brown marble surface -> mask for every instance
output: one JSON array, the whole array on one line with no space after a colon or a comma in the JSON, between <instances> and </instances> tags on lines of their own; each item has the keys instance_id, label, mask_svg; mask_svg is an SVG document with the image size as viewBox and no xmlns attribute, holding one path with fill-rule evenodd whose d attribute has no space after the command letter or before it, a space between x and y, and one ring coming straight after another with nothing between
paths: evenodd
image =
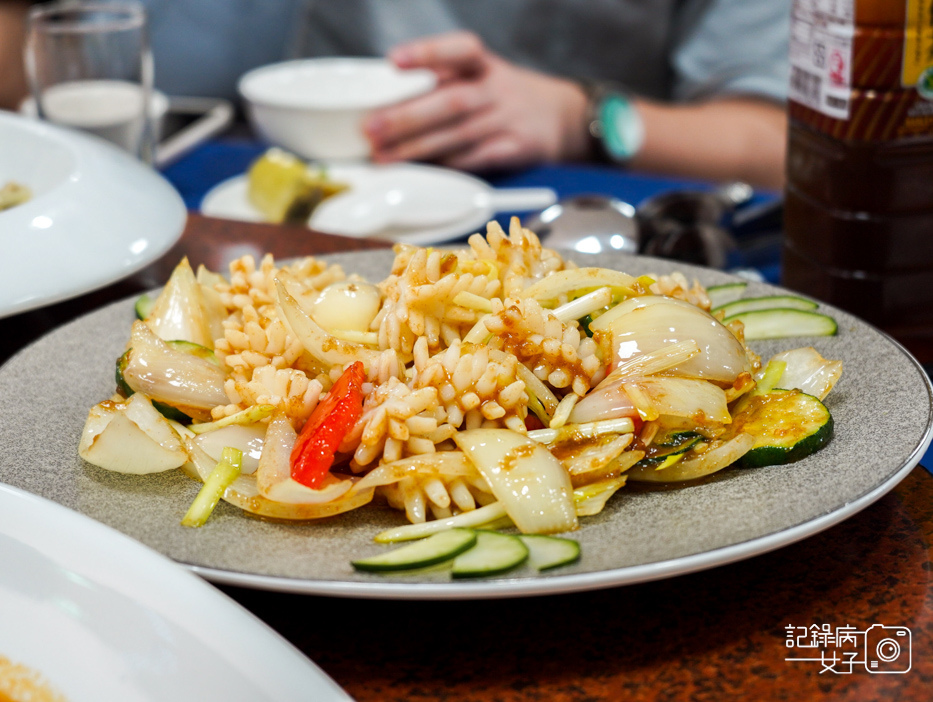
<instances>
[{"instance_id":1,"label":"brown marble surface","mask_svg":"<svg viewBox=\"0 0 933 702\"><path fill-rule=\"evenodd\" d=\"M930 700L933 687L933 614L930 541L933 534L933 477L919 466L891 493L861 513L830 530L774 552L712 570L652 583L568 595L475 602L389 602L334 599L222 588L299 647L359 701L592 702L598 700ZM912 669L905 674L871 674L860 664L851 674L821 673L820 662L786 662L785 626L849 625L863 631L874 624L909 627L912 632Z\"/></svg>"},{"instance_id":2,"label":"brown marble surface","mask_svg":"<svg viewBox=\"0 0 933 702\"><path fill-rule=\"evenodd\" d=\"M712 570L652 583L568 595L471 602L372 601L292 595L226 587L220 588L281 633L319 665L358 700L554 701L635 700L929 700L933 683L933 592L930 542L933 537L933 477L919 466L891 494L840 525L775 552ZM367 248L384 244L319 235L303 229L229 222L191 215L184 237L163 259L125 281L77 299L0 320L0 362L52 328L106 303L162 284L182 255L216 270L241 253L272 251L279 257ZM866 629L875 624L908 627L912 634L912 669L904 674L872 674L859 664L850 675L822 671L819 662L788 662L785 626L825 625Z\"/></svg>"}]
</instances>

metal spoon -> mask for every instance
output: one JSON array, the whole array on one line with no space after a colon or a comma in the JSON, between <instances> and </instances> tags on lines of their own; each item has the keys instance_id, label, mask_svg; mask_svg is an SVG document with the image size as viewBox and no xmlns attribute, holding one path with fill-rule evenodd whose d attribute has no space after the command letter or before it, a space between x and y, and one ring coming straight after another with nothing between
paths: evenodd
<instances>
[{"instance_id":1,"label":"metal spoon","mask_svg":"<svg viewBox=\"0 0 933 702\"><path fill-rule=\"evenodd\" d=\"M553 248L569 248L585 253L597 253L610 250L633 254L639 252L641 245L641 228L636 218L636 209L630 204L618 199L599 195L581 195L561 200L525 221L525 226L535 232L546 245Z\"/></svg>"},{"instance_id":2,"label":"metal spoon","mask_svg":"<svg viewBox=\"0 0 933 702\"><path fill-rule=\"evenodd\" d=\"M583 195L564 199L528 220L525 226L535 231L548 247L569 248L585 253L597 253L608 251L654 255L720 268L725 267L728 251L735 246L727 228L733 211L752 197L753 189L745 183L729 183L713 191L671 191L648 198L638 208L615 198L599 195Z\"/></svg>"}]
</instances>

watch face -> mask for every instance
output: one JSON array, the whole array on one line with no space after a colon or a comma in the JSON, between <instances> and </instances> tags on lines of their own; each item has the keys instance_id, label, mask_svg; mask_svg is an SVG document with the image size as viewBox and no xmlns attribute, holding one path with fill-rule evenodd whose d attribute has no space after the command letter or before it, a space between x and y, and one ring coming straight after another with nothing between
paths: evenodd
<instances>
[{"instance_id":1,"label":"watch face","mask_svg":"<svg viewBox=\"0 0 933 702\"><path fill-rule=\"evenodd\" d=\"M611 93L604 98L600 106L599 112L602 129L602 139L603 145L609 155L616 160L625 161L633 157L641 148L644 137L644 127L640 116L631 101L621 94Z\"/></svg>"}]
</instances>

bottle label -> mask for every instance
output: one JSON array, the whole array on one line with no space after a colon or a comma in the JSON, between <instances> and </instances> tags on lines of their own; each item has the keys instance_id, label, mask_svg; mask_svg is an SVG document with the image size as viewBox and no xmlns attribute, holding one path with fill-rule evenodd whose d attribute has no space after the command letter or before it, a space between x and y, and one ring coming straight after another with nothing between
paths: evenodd
<instances>
[{"instance_id":1,"label":"bottle label","mask_svg":"<svg viewBox=\"0 0 933 702\"><path fill-rule=\"evenodd\" d=\"M849 119L853 49L855 31L854 0L796 0L792 11L790 47L791 78L788 98L824 115L843 120Z\"/></svg>"},{"instance_id":2,"label":"bottle label","mask_svg":"<svg viewBox=\"0 0 933 702\"><path fill-rule=\"evenodd\" d=\"M907 0L906 24L905 28L903 62L901 80L904 87L915 86L924 98L933 100L933 0Z\"/></svg>"}]
</instances>

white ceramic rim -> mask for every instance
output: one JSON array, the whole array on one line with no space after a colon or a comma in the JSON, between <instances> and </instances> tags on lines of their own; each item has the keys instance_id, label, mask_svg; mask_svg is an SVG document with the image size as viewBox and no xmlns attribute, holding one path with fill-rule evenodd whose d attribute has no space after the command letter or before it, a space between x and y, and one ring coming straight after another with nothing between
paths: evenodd
<instances>
[{"instance_id":1,"label":"white ceramic rim","mask_svg":"<svg viewBox=\"0 0 933 702\"><path fill-rule=\"evenodd\" d=\"M307 657L260 619L224 594L164 556L114 529L52 501L11 486L0 484L0 502L6 518L0 517L0 532L39 552L46 558L84 578L97 587L111 589L132 599L137 606L176 624L211 647L222 648L226 660L252 661L253 665L238 672L280 699L304 699L303 695L313 692L316 699L349 700L345 692ZM6 528L4 522L27 525L26 534L18 527ZM94 628L94 612L88 612L87 626ZM171 637L165 637L165 646L171 647Z\"/></svg>"},{"instance_id":2,"label":"white ceramic rim","mask_svg":"<svg viewBox=\"0 0 933 702\"><path fill-rule=\"evenodd\" d=\"M98 289L129 276L164 255L181 236L188 216L184 201L171 184L156 171L103 139L12 113L0 112L0 130L28 132L69 151L75 164L62 183L24 203L0 213L0 231L21 234L5 243L5 253L17 261L17 285L0 282L0 318L35 309ZM48 244L83 236L112 240L115 249L113 259L94 262L68 261L70 275L66 280L48 273ZM49 221L46 229L55 233L51 241L38 242L28 234L36 219L41 217ZM100 198L110 193L122 199L122 208L102 211L96 208Z\"/></svg>"}]
</instances>

